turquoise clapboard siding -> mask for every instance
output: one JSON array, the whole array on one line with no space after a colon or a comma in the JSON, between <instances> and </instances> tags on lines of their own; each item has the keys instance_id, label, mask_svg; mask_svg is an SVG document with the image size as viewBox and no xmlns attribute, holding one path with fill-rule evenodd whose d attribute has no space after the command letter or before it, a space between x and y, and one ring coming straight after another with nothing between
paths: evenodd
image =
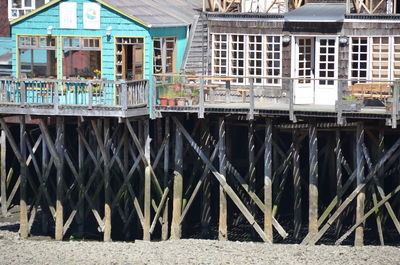
<instances>
[{"instance_id":1,"label":"turquoise clapboard siding","mask_svg":"<svg viewBox=\"0 0 400 265\"><path fill-rule=\"evenodd\" d=\"M180 69L183 57L184 51L186 47L187 29L186 27L149 28L101 4L100 26L100 30L87 29L83 29L83 3L89 1L75 0L69 2L77 2L77 29L61 29L59 23L59 2L12 25L12 40L14 44L12 51L12 65L13 75L17 76L17 35L46 35L48 26L53 26L52 35L57 37L66 36L86 36L101 37L102 41L101 45L102 49L102 76L108 80L114 80L115 62L115 43L114 41L116 37L144 37L145 56L144 60L145 66L145 79L149 79L152 84L153 60L153 44L152 39L155 37L175 36L177 38L176 49L176 69ZM62 62L61 42L59 37L57 57L59 72L57 77L61 78L62 72L61 70ZM111 37L106 36L106 28L112 26L112 33Z\"/></svg>"}]
</instances>

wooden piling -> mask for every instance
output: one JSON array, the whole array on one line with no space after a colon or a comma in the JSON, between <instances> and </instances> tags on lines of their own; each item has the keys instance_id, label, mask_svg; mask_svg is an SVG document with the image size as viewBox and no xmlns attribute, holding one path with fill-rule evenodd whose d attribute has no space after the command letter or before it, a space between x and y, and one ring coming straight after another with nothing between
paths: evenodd
<instances>
[{"instance_id":1,"label":"wooden piling","mask_svg":"<svg viewBox=\"0 0 400 265\"><path fill-rule=\"evenodd\" d=\"M264 202L265 206L264 213L264 232L267 238L271 242L273 242L272 216L272 119L266 119L265 138L264 166Z\"/></svg>"},{"instance_id":2,"label":"wooden piling","mask_svg":"<svg viewBox=\"0 0 400 265\"><path fill-rule=\"evenodd\" d=\"M364 143L364 127L361 122L357 124L356 133L356 165L357 175L356 173L357 187L365 183L364 168L365 163L364 158L362 151L362 146ZM356 217L356 222L363 218L364 214L365 202L365 188L363 188L357 196ZM355 237L354 246L362 246L364 241L364 225L360 224L356 229L355 233Z\"/></svg>"},{"instance_id":3,"label":"wooden piling","mask_svg":"<svg viewBox=\"0 0 400 265\"><path fill-rule=\"evenodd\" d=\"M20 165L20 177L21 181L20 186L20 235L23 239L28 237L28 222L27 201L26 203L27 195L27 177L26 154L26 147L24 134L25 134L26 127L25 120L25 116L21 115L20 118L20 152L21 156Z\"/></svg>"},{"instance_id":4,"label":"wooden piling","mask_svg":"<svg viewBox=\"0 0 400 265\"><path fill-rule=\"evenodd\" d=\"M165 189L168 185L169 177L169 158L170 128L170 121L169 116L165 117L165 137L168 137L166 141L164 152L163 176L163 181L164 187ZM162 234L161 237L162 240L166 240L168 239L169 231L169 205L168 200L167 198L167 202L164 207L163 216Z\"/></svg>"},{"instance_id":5,"label":"wooden piling","mask_svg":"<svg viewBox=\"0 0 400 265\"><path fill-rule=\"evenodd\" d=\"M63 153L64 143L65 130L64 125L64 117L56 117L56 150L59 159L56 163L57 171L57 193L56 198L57 196L56 207L56 215L55 238L57 240L62 240L63 238L64 215L63 200L64 195L63 186L63 173L64 161L63 157L64 157Z\"/></svg>"},{"instance_id":6,"label":"wooden piling","mask_svg":"<svg viewBox=\"0 0 400 265\"><path fill-rule=\"evenodd\" d=\"M309 126L309 233L312 237L318 233L318 149L317 132L315 123L311 123Z\"/></svg>"},{"instance_id":7,"label":"wooden piling","mask_svg":"<svg viewBox=\"0 0 400 265\"><path fill-rule=\"evenodd\" d=\"M147 120L142 123L143 125L143 132L145 140L144 153L145 151L145 158L147 161L147 165L145 168L144 194L144 214L143 235L143 240L150 241L150 235L151 215L150 217L151 211L151 176L150 149L150 145L151 139L149 133L149 121Z\"/></svg>"},{"instance_id":8,"label":"wooden piling","mask_svg":"<svg viewBox=\"0 0 400 265\"><path fill-rule=\"evenodd\" d=\"M1 190L1 211L3 216L7 216L7 194L6 187L7 183L6 178L7 180L6 171L6 136L4 130L1 130L0 141L0 166L1 184L0 182Z\"/></svg>"},{"instance_id":9,"label":"wooden piling","mask_svg":"<svg viewBox=\"0 0 400 265\"><path fill-rule=\"evenodd\" d=\"M300 236L300 232L302 224L302 208L301 187L300 164L300 152L299 143L297 138L299 133L295 128L292 132L293 152L293 184L294 190L293 188L294 195L293 193L294 199L294 237L297 241Z\"/></svg>"},{"instance_id":10,"label":"wooden piling","mask_svg":"<svg viewBox=\"0 0 400 265\"><path fill-rule=\"evenodd\" d=\"M202 187L201 210L201 218L202 236L204 237L208 236L211 217L211 180L209 176L206 176L203 183ZM211 152L211 140L209 127L208 125L209 119L202 120L202 127L204 128L201 135L201 144L203 149L206 156L209 157ZM201 169L205 169L205 164Z\"/></svg>"},{"instance_id":11,"label":"wooden piling","mask_svg":"<svg viewBox=\"0 0 400 265\"><path fill-rule=\"evenodd\" d=\"M219 225L218 240L224 241L228 239L227 218L227 200L225 192L221 185L219 188ZM225 136L225 121L223 118L219 118L218 122L219 134L219 172L226 182L226 169Z\"/></svg>"},{"instance_id":12,"label":"wooden piling","mask_svg":"<svg viewBox=\"0 0 400 265\"><path fill-rule=\"evenodd\" d=\"M173 210L172 214L171 235L171 239L175 240L180 239L181 235L181 222L182 204L183 182L183 143L182 134L180 130L176 126L175 135L175 169L174 176L173 199Z\"/></svg>"}]
</instances>

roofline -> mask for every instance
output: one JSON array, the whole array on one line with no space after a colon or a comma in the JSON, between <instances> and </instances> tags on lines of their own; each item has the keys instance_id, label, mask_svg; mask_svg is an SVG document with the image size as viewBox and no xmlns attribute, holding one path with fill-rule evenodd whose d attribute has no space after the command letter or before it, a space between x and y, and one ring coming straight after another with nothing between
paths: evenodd
<instances>
[{"instance_id":1,"label":"roofline","mask_svg":"<svg viewBox=\"0 0 400 265\"><path fill-rule=\"evenodd\" d=\"M42 6L22 16L11 21L10 20L10 25L13 25L39 12L64 0L53 0ZM97 2L113 10L122 15L127 17L132 20L147 27L151 27L152 26L134 17L115 7L101 0L94 0Z\"/></svg>"}]
</instances>

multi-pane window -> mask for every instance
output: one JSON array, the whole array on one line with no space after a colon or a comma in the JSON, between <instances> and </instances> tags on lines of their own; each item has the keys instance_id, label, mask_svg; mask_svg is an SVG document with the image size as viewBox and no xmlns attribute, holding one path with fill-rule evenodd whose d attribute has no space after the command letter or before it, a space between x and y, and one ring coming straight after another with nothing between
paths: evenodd
<instances>
[{"instance_id":1,"label":"multi-pane window","mask_svg":"<svg viewBox=\"0 0 400 265\"><path fill-rule=\"evenodd\" d=\"M367 79L368 52L368 38L364 37L353 37L352 40L350 51L351 64L350 67L351 75L350 75L352 79L354 79L358 81Z\"/></svg>"},{"instance_id":2,"label":"multi-pane window","mask_svg":"<svg viewBox=\"0 0 400 265\"><path fill-rule=\"evenodd\" d=\"M302 38L298 40L298 75L299 79L298 82L301 83L311 83L312 73L312 69L313 51L312 46L313 48L313 39L309 38Z\"/></svg>"},{"instance_id":3,"label":"multi-pane window","mask_svg":"<svg viewBox=\"0 0 400 265\"><path fill-rule=\"evenodd\" d=\"M393 40L393 79L400 79L400 37L394 37Z\"/></svg>"},{"instance_id":4,"label":"multi-pane window","mask_svg":"<svg viewBox=\"0 0 400 265\"><path fill-rule=\"evenodd\" d=\"M332 85L334 84L335 70L335 39L321 39L319 45L319 77L322 78L319 82L320 85Z\"/></svg>"},{"instance_id":5,"label":"multi-pane window","mask_svg":"<svg viewBox=\"0 0 400 265\"><path fill-rule=\"evenodd\" d=\"M116 77L117 79L132 80L136 79L136 80L144 78L144 38L125 38L118 37L116 40L115 71Z\"/></svg>"},{"instance_id":6,"label":"multi-pane window","mask_svg":"<svg viewBox=\"0 0 400 265\"><path fill-rule=\"evenodd\" d=\"M363 80L392 80L400 78L400 37L351 37L350 60L350 78L354 80L352 83Z\"/></svg>"},{"instance_id":7,"label":"multi-pane window","mask_svg":"<svg viewBox=\"0 0 400 265\"><path fill-rule=\"evenodd\" d=\"M248 64L249 62L248 69L248 75L251 76L262 76L263 65L262 58L263 58L262 53L263 52L262 45L263 45L262 40L262 36L258 35L254 36L249 36L248 43ZM253 81L256 83L261 83L263 79L257 78Z\"/></svg>"},{"instance_id":8,"label":"multi-pane window","mask_svg":"<svg viewBox=\"0 0 400 265\"><path fill-rule=\"evenodd\" d=\"M280 77L281 75L281 37L279 36L266 36L266 45L265 43L266 50L265 54L266 60L266 71L265 75L269 77ZM269 78L265 81L270 84L278 84L280 83L280 79Z\"/></svg>"},{"instance_id":9,"label":"multi-pane window","mask_svg":"<svg viewBox=\"0 0 400 265\"><path fill-rule=\"evenodd\" d=\"M56 77L57 75L56 45L56 37L44 36L19 36L18 41L18 59L19 75L22 77Z\"/></svg>"},{"instance_id":10,"label":"multi-pane window","mask_svg":"<svg viewBox=\"0 0 400 265\"><path fill-rule=\"evenodd\" d=\"M228 46L227 37L229 37L225 34L214 34L213 37L213 42L214 46L213 53L213 65L214 75L227 75L227 60Z\"/></svg>"},{"instance_id":11,"label":"multi-pane window","mask_svg":"<svg viewBox=\"0 0 400 265\"><path fill-rule=\"evenodd\" d=\"M213 75L238 77L233 82L233 84L249 84L249 79L244 77L256 77L253 81L257 84L263 84L280 85L281 69L281 36L254 35L232 34L212 34L212 73Z\"/></svg>"},{"instance_id":12,"label":"multi-pane window","mask_svg":"<svg viewBox=\"0 0 400 265\"><path fill-rule=\"evenodd\" d=\"M372 37L372 41L371 72L371 80L389 80L389 37Z\"/></svg>"},{"instance_id":13,"label":"multi-pane window","mask_svg":"<svg viewBox=\"0 0 400 265\"><path fill-rule=\"evenodd\" d=\"M62 41L63 45L63 77L68 78L85 78L89 79L101 77L101 55L100 38L96 38L72 37L63 37Z\"/></svg>"},{"instance_id":14,"label":"multi-pane window","mask_svg":"<svg viewBox=\"0 0 400 265\"><path fill-rule=\"evenodd\" d=\"M162 38L154 38L153 41L154 50L153 59L154 57L153 68L154 66L153 72L157 74L164 73L171 73L175 72L175 49L176 37L164 37Z\"/></svg>"}]
</instances>

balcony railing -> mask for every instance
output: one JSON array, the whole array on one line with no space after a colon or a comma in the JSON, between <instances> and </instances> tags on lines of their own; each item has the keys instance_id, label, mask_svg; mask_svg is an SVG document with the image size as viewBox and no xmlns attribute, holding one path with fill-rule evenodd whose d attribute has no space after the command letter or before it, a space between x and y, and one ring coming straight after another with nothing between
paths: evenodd
<instances>
[{"instance_id":1,"label":"balcony railing","mask_svg":"<svg viewBox=\"0 0 400 265\"><path fill-rule=\"evenodd\" d=\"M212 109L218 108L235 109L247 109L249 116L254 117L255 110L284 110L289 112L290 119L295 121L295 111L324 111L337 113L339 123L343 122L344 113L356 113L390 115L392 124L396 124L399 110L399 83L395 81L359 81L344 79L318 79L255 77L203 76L176 74L172 75L154 75L154 106L162 111L175 111L198 112L200 117L204 116L205 108ZM333 88L333 97L337 98L335 104L318 103L315 87L320 84ZM300 87L306 84L311 87L311 104L296 104L294 92L300 93Z\"/></svg>"},{"instance_id":2,"label":"balcony railing","mask_svg":"<svg viewBox=\"0 0 400 265\"><path fill-rule=\"evenodd\" d=\"M89 109L96 107L118 108L124 110L131 108L143 107L147 107L148 99L148 80L118 81L94 80L65 80L43 79L28 79L0 78L0 103L2 106L41 107L45 106L57 109L61 106L82 107Z\"/></svg>"}]
</instances>

